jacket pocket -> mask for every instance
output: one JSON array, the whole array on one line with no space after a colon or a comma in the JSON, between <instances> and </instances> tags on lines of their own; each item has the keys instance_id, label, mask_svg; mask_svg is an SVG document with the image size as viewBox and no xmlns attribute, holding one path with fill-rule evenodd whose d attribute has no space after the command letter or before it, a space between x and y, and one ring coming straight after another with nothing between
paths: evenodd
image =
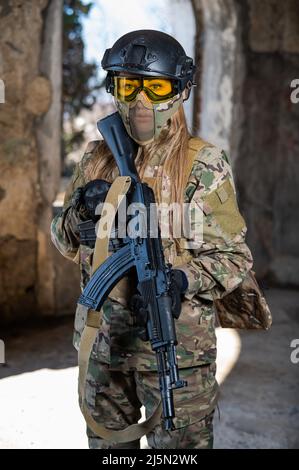
<instances>
[{"instance_id":1,"label":"jacket pocket","mask_svg":"<svg viewBox=\"0 0 299 470\"><path fill-rule=\"evenodd\" d=\"M243 282L233 291L221 299L214 300L220 325L225 328L252 329L263 329L267 330L271 327L272 321L271 313L265 298L255 278L255 274L251 269L247 274Z\"/></svg>"}]
</instances>

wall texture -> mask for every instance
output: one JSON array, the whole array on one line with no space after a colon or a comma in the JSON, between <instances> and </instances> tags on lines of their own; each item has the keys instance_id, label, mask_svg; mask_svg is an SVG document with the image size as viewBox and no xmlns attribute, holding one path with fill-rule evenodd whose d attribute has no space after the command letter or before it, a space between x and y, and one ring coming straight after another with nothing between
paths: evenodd
<instances>
[{"instance_id":1,"label":"wall texture","mask_svg":"<svg viewBox=\"0 0 299 470\"><path fill-rule=\"evenodd\" d=\"M1 196L0 207L0 259L1 281L0 288L1 316L3 320L12 315L24 317L35 310L36 283L37 241L36 235L38 210L40 201L39 194L38 150L35 132L35 121L48 110L51 102L51 85L49 80L41 74L39 66L40 46L43 27L42 13L47 5L47 0L40 0L35 2L27 2L25 9L20 1L1 2L0 19L1 25L0 32L1 50L0 75L5 84L5 103L0 106L0 133L1 137L0 148L0 192Z\"/></svg>"},{"instance_id":2,"label":"wall texture","mask_svg":"<svg viewBox=\"0 0 299 470\"><path fill-rule=\"evenodd\" d=\"M55 284L59 278L54 273L52 247L49 240L49 227L52 216L52 203L58 190L60 177L60 120L62 17L62 0L36 0L32 2L11 0L0 2L0 78L5 84L5 103L0 104L0 274L0 319L1 323L17 319L21 320L36 314L54 313L57 300Z\"/></svg>"},{"instance_id":3,"label":"wall texture","mask_svg":"<svg viewBox=\"0 0 299 470\"><path fill-rule=\"evenodd\" d=\"M299 77L299 3L295 0L267 0L262 2L258 0L194 0L195 4L203 9L203 59L201 123L200 135L229 151L232 159L241 210L246 219L248 227L248 243L254 253L256 274L280 285L299 286L299 246L297 242L299 221L295 215L299 204L299 135L298 130L299 104L292 104L290 97L292 80Z\"/></svg>"},{"instance_id":4,"label":"wall texture","mask_svg":"<svg viewBox=\"0 0 299 470\"><path fill-rule=\"evenodd\" d=\"M201 0L203 12L203 26L204 30L203 49L202 78L201 103L201 133L204 138L227 150L231 150L231 134L234 108L235 96L237 91L236 82L236 78L240 83L242 68L237 74L235 72L237 65L240 30L234 0Z\"/></svg>"},{"instance_id":5,"label":"wall texture","mask_svg":"<svg viewBox=\"0 0 299 470\"><path fill-rule=\"evenodd\" d=\"M239 130L241 134L235 157L235 166L241 206L249 226L248 240L255 256L257 273L281 285L299 286L299 246L298 242L299 224L298 214L299 200L299 104L293 104L290 99L291 91L290 85L292 80L299 77L299 3L295 0L276 1L270 0L263 2L256 0L246 2L236 2L239 9L239 16L243 31L242 33L245 67L245 75L242 88L241 101L244 119Z\"/></svg>"}]
</instances>

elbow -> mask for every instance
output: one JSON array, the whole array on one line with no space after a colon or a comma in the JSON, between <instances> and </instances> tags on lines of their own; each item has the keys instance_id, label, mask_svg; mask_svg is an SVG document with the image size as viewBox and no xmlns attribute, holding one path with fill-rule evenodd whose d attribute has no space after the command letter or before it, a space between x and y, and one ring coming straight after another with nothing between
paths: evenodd
<instances>
[{"instance_id":1,"label":"elbow","mask_svg":"<svg viewBox=\"0 0 299 470\"><path fill-rule=\"evenodd\" d=\"M50 228L51 240L54 245L59 252L66 258L75 262L78 263L79 244L77 246L67 241L67 236L63 233L63 229L59 226L60 216L56 216L53 220Z\"/></svg>"}]
</instances>

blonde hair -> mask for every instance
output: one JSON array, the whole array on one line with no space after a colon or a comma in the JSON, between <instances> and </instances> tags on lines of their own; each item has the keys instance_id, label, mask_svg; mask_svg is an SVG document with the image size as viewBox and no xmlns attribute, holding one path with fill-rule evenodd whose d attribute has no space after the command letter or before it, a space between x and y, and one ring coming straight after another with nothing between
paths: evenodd
<instances>
[{"instance_id":1,"label":"blonde hair","mask_svg":"<svg viewBox=\"0 0 299 470\"><path fill-rule=\"evenodd\" d=\"M167 127L162 130L158 140L141 147L135 162L140 178L142 179L147 165L154 155L161 151L162 146L164 151L163 160L163 173L167 174L170 179L171 184L170 203L182 203L184 198L184 191L187 184L185 170L188 151L188 143L190 136L187 126L183 105L181 105L177 112L169 119ZM85 176L86 180L91 180L99 178L112 182L118 174L118 170L114 159L110 151L105 142L101 141L95 151L95 155L87 164L85 170ZM161 200L161 194L157 194L158 202Z\"/></svg>"}]
</instances>

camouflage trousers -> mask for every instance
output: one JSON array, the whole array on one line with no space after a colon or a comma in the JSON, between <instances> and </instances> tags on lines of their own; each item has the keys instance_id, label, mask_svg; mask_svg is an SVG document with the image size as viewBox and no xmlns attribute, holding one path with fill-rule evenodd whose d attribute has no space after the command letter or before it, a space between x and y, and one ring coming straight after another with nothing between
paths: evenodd
<instances>
[{"instance_id":1,"label":"camouflage trousers","mask_svg":"<svg viewBox=\"0 0 299 470\"><path fill-rule=\"evenodd\" d=\"M89 408L95 420L109 428L115 430L125 429L127 426L138 422L141 417L141 405L145 407L146 417L150 416L154 411L160 399L160 395L157 372L139 371L134 370L126 372L118 370L111 370L108 365L91 359L86 390L86 397ZM214 412L209 405L214 398L218 387L215 377L216 366L212 364L180 369L180 377L188 382L188 386L174 391L175 417L174 421L175 431L165 431L159 423L146 437L150 448L157 449L204 449L213 447L213 416ZM114 445L96 436L91 430L87 428L87 433L90 449L127 449L140 448L140 442L136 441L123 444ZM204 412L209 408L209 414Z\"/></svg>"}]
</instances>

